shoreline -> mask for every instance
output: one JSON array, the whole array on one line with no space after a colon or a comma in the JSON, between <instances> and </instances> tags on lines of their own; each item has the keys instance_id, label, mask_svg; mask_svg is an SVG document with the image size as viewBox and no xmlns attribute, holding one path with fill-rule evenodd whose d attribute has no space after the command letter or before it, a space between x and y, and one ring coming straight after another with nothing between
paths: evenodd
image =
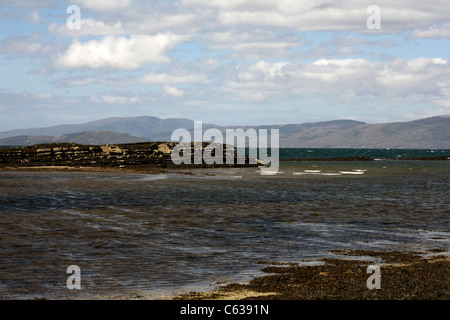
<instances>
[{"instance_id":1,"label":"shoreline","mask_svg":"<svg viewBox=\"0 0 450 320\"><path fill-rule=\"evenodd\" d=\"M254 167L256 166L242 165L233 165L231 166L227 165L221 166L183 165L170 167L150 166L126 166L122 167L104 166L49 166L43 165L45 166L0 166L0 172L98 172L121 173L155 174L164 174L173 173L189 175L195 175L191 170L198 169L215 169L238 168L243 168ZM212 174L206 173L207 176Z\"/></svg>"},{"instance_id":2,"label":"shoreline","mask_svg":"<svg viewBox=\"0 0 450 320\"><path fill-rule=\"evenodd\" d=\"M6 166L4 167L0 167L0 172L112 172L135 173L143 173L154 174L163 173L167 173L170 171L167 169L147 167L149 168L130 168L108 167L98 167L76 166L27 166L29 167L21 166Z\"/></svg>"},{"instance_id":3,"label":"shoreline","mask_svg":"<svg viewBox=\"0 0 450 320\"><path fill-rule=\"evenodd\" d=\"M342 257L336 258L321 258L302 261L310 263L302 265L291 262L277 262L259 261L258 264L264 265L261 271L265 273L244 283L218 284L217 288L207 291L194 291L170 295L164 295L152 298L141 294L129 295L113 295L104 297L78 298L64 296L62 300L138 300L165 301L317 301L366 301L373 300L392 301L421 300L425 301L450 300L450 257L449 252L437 249L426 252L396 251L352 250L331 250ZM368 266L378 266L380 271L380 289L367 287L368 280L373 274L368 271ZM55 300L37 296L27 300Z\"/></svg>"},{"instance_id":4,"label":"shoreline","mask_svg":"<svg viewBox=\"0 0 450 320\"><path fill-rule=\"evenodd\" d=\"M188 165L184 164L180 165L162 165L156 164L138 165L125 163L119 166L109 165L48 165L44 164L40 165L0 165L0 172L11 171L33 171L37 172L41 171L52 172L114 172L151 174L176 173L193 174L188 172L180 172L180 170L203 169L234 168L240 168L259 167L259 164L215 164L211 165L201 164L198 165L194 164ZM376 159L360 157L340 157L338 158L314 158L308 159L304 158L300 159L279 159L280 162L367 162L372 162ZM436 157L427 157L396 159L382 159L386 161L446 161L450 160L450 156L440 156Z\"/></svg>"},{"instance_id":5,"label":"shoreline","mask_svg":"<svg viewBox=\"0 0 450 320\"><path fill-rule=\"evenodd\" d=\"M450 300L450 256L439 250L428 252L373 251L361 250L341 250L332 252L344 256L340 258L326 258L313 260L318 265L301 265L294 263L260 262L266 266L261 270L266 274L255 278L246 283L230 283L208 292L193 292L183 293L167 299L172 300ZM371 275L368 271L368 265L380 266L380 289L368 289L367 285L368 279Z\"/></svg>"}]
</instances>

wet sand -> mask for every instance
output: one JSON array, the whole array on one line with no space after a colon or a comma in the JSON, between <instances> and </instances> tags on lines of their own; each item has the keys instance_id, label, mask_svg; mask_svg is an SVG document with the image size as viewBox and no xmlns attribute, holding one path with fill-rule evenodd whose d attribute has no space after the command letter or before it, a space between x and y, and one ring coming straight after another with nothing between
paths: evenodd
<instances>
[{"instance_id":1,"label":"wet sand","mask_svg":"<svg viewBox=\"0 0 450 320\"><path fill-rule=\"evenodd\" d=\"M314 260L321 265L306 265L260 262L267 265L262 270L266 275L252 279L249 283L243 284L234 283L223 286L212 292L192 292L176 296L174 300L323 300L450 300L450 257L436 252L420 253L353 250L334 252L343 256L338 259L324 259ZM373 274L366 272L369 265L379 266L381 276L380 289L368 289L367 280Z\"/></svg>"}]
</instances>

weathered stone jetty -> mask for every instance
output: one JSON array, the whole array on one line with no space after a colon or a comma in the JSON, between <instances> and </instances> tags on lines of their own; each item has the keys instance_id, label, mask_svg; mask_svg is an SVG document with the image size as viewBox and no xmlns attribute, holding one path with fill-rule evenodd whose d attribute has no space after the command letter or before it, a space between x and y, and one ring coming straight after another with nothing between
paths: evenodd
<instances>
[{"instance_id":1,"label":"weathered stone jetty","mask_svg":"<svg viewBox=\"0 0 450 320\"><path fill-rule=\"evenodd\" d=\"M227 152L233 152L236 158L236 153L233 147L223 147L223 164L206 164L203 160L201 164L194 164L194 160L195 148L199 148L201 144L191 143L192 164L175 165L172 160L171 153L177 143L167 142L146 142L142 143L99 145L83 145L72 143L61 143L43 144L13 148L0 148L0 167L30 167L63 166L104 167L147 166L160 168L181 167L207 167L252 166L247 159L246 164L238 165L236 160L233 164L226 164L226 156ZM201 143L202 153L209 144L210 143Z\"/></svg>"}]
</instances>

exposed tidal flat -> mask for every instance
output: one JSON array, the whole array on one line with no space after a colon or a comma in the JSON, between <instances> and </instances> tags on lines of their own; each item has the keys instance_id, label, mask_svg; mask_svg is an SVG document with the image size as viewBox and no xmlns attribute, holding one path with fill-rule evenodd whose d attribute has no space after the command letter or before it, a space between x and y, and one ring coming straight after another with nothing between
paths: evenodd
<instances>
[{"instance_id":1,"label":"exposed tidal flat","mask_svg":"<svg viewBox=\"0 0 450 320\"><path fill-rule=\"evenodd\" d=\"M336 250L341 257L317 259L310 265L295 263L259 262L266 265L262 270L267 274L252 279L247 283L233 283L224 285L213 291L207 292L189 292L173 297L177 300L324 300L450 300L450 257L446 255L440 255L438 250L431 252L407 252L352 250ZM379 283L378 288L372 288L371 271L374 266L379 268Z\"/></svg>"},{"instance_id":2,"label":"exposed tidal flat","mask_svg":"<svg viewBox=\"0 0 450 320\"><path fill-rule=\"evenodd\" d=\"M290 299L448 299L449 282L448 275L450 201L448 195L450 168L448 161L283 161L277 175L261 176L257 168L162 169L156 172L133 172L120 168L102 171L87 169L53 171L49 168L36 171L0 171L0 297L4 299L158 299L225 299L229 298ZM382 280L380 290L367 290L367 264L380 264ZM81 270L81 290L67 290L68 265L78 265Z\"/></svg>"}]
</instances>

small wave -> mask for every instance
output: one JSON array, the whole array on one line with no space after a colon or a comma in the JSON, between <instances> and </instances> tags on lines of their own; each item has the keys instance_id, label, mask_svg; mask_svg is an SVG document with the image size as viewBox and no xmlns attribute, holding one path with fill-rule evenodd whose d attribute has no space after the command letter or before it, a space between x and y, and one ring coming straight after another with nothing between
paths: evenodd
<instances>
[{"instance_id":1,"label":"small wave","mask_svg":"<svg viewBox=\"0 0 450 320\"><path fill-rule=\"evenodd\" d=\"M85 216L85 213L82 212L77 210L67 209L62 209L64 210L59 210L63 213L76 216Z\"/></svg>"},{"instance_id":2,"label":"small wave","mask_svg":"<svg viewBox=\"0 0 450 320\"><path fill-rule=\"evenodd\" d=\"M359 175L364 174L364 171L338 171L343 174L348 174Z\"/></svg>"},{"instance_id":3,"label":"small wave","mask_svg":"<svg viewBox=\"0 0 450 320\"><path fill-rule=\"evenodd\" d=\"M284 174L284 172L282 171L266 171L264 172L271 175L280 174ZM255 172L259 173L262 171L256 171Z\"/></svg>"},{"instance_id":4,"label":"small wave","mask_svg":"<svg viewBox=\"0 0 450 320\"><path fill-rule=\"evenodd\" d=\"M167 176L165 175L155 174L157 175L145 175L139 179L142 181L147 181L162 180L167 179Z\"/></svg>"},{"instance_id":5,"label":"small wave","mask_svg":"<svg viewBox=\"0 0 450 320\"><path fill-rule=\"evenodd\" d=\"M331 176L338 176L342 175L341 173L329 172L293 172L293 175L314 175Z\"/></svg>"},{"instance_id":6,"label":"small wave","mask_svg":"<svg viewBox=\"0 0 450 320\"><path fill-rule=\"evenodd\" d=\"M135 210L127 208L120 207L112 205L106 207L109 209L119 211L131 213L135 212Z\"/></svg>"},{"instance_id":7,"label":"small wave","mask_svg":"<svg viewBox=\"0 0 450 320\"><path fill-rule=\"evenodd\" d=\"M323 170L304 170L305 173L319 173Z\"/></svg>"},{"instance_id":8,"label":"small wave","mask_svg":"<svg viewBox=\"0 0 450 320\"><path fill-rule=\"evenodd\" d=\"M121 177L117 176L103 176L99 175L97 176L88 176L84 177L84 179L93 180L102 181L106 181L118 179Z\"/></svg>"}]
</instances>

